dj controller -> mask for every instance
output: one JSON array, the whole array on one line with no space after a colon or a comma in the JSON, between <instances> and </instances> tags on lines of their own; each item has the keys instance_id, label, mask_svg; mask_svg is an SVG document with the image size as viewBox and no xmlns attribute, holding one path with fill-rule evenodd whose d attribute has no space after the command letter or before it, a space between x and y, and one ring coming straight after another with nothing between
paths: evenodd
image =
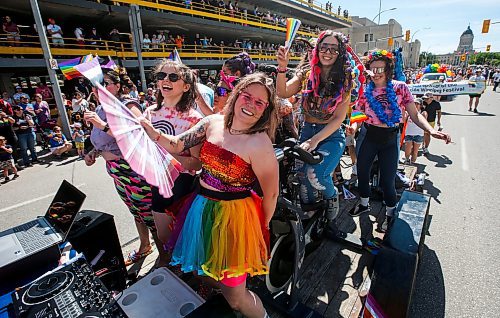
<instances>
[{"instance_id":1,"label":"dj controller","mask_svg":"<svg viewBox=\"0 0 500 318\"><path fill-rule=\"evenodd\" d=\"M39 318L59 317L64 318L74 318L127 317L110 293L102 283L99 278L95 276L91 268L82 258L73 263L47 275L40 278L28 285L15 291L12 295L14 308L14 313L16 317Z\"/></svg>"}]
</instances>

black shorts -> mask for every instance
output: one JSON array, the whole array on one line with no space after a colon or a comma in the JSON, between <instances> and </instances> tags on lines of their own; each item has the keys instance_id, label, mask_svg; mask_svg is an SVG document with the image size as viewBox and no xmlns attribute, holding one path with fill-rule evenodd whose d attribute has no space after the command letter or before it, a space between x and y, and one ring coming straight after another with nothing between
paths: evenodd
<instances>
[{"instance_id":1,"label":"black shorts","mask_svg":"<svg viewBox=\"0 0 500 318\"><path fill-rule=\"evenodd\" d=\"M159 192L159 190L157 187L151 186L152 190L152 211L162 213L166 211L171 205L175 203L183 197L193 191L194 191L197 181L197 177L186 173L181 173L175 181L173 189L172 188L173 193L172 197L168 198L163 197ZM168 211L171 212L175 214L174 211Z\"/></svg>"},{"instance_id":2,"label":"black shorts","mask_svg":"<svg viewBox=\"0 0 500 318\"><path fill-rule=\"evenodd\" d=\"M481 94L469 94L469 97L472 98L476 97L479 98L481 97Z\"/></svg>"}]
</instances>

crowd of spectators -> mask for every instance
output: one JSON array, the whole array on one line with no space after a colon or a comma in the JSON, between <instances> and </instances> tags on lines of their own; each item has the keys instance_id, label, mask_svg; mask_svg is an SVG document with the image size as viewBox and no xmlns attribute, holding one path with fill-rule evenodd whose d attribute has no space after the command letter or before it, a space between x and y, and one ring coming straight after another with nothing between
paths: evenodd
<instances>
[{"instance_id":1,"label":"crowd of spectators","mask_svg":"<svg viewBox=\"0 0 500 318\"><path fill-rule=\"evenodd\" d=\"M259 54L274 55L276 50L282 43L274 43L262 41L253 41L250 39L223 40L217 41L212 38L205 35L195 34L194 38L190 39L185 35L183 34L174 35L168 31L161 30L150 34L146 32L143 36L143 43L142 47L144 51L167 50L171 50L175 48L180 51L184 49L208 51L211 52L222 52L226 49L237 49L237 51L258 51ZM291 47L290 52L295 55L300 55L307 49L300 43L294 43Z\"/></svg>"},{"instance_id":2,"label":"crowd of spectators","mask_svg":"<svg viewBox=\"0 0 500 318\"><path fill-rule=\"evenodd\" d=\"M495 67L487 65L483 66L478 66L473 66L466 67L456 66L450 66L446 69L449 70L451 74L442 74L442 78L439 78L439 81L446 81L451 82L460 81L468 79L472 76L475 76L477 71L480 71L482 76L487 80L488 85L493 85L493 76L495 72ZM419 68L408 68L405 70L405 74L408 84L413 84L418 83L423 75L423 69Z\"/></svg>"},{"instance_id":3,"label":"crowd of spectators","mask_svg":"<svg viewBox=\"0 0 500 318\"><path fill-rule=\"evenodd\" d=\"M15 87L16 92L11 95L7 92L3 92L0 101L0 169L4 169L4 182L10 182L9 171L15 175L12 179L19 177L18 171L44 161L39 159L40 151L48 150L53 157L57 159L67 155L73 149L73 143L63 133L56 118L52 118L49 104L54 104L54 96L51 88L43 82L39 82L32 97L19 85ZM89 132L88 128L83 121L83 111L95 109L96 101L95 97L91 91L89 85L80 77L72 90L72 99L67 99L65 94L61 94L71 125L71 136L75 144L79 158L83 158L83 143Z\"/></svg>"},{"instance_id":4,"label":"crowd of spectators","mask_svg":"<svg viewBox=\"0 0 500 318\"><path fill-rule=\"evenodd\" d=\"M113 47L118 47L118 42L122 42L131 43L131 37L130 33L120 33L115 27L108 32L103 30L100 33L95 26L76 25L76 27L68 30L59 25L53 17L47 20L46 32L53 46L58 47L70 46L75 47L82 47L86 45L105 45ZM189 1L175 0L171 4L176 4L184 6L187 8L194 8L211 12L215 11L220 14L247 20L252 20L284 27L286 26L286 16L274 13L269 10L247 4L241 4L238 0L234 1L214 0L197 0ZM2 30L5 35L5 40L4 45L15 46L19 46L21 41L28 42L37 42L36 29L33 24L23 25L23 33L11 16L4 16L2 19ZM159 31L150 37L145 34L143 44L145 48L154 48L158 47L162 44L171 44L176 45L179 49L184 43L184 39L182 35L178 35L174 36L163 31ZM316 25L310 25L303 22L301 29L310 33L318 33L323 29ZM216 43L209 38L205 39L199 39L209 47L209 42ZM330 13L332 10L332 4L327 1L326 8ZM348 16L347 10L343 11L344 18ZM339 5L338 10L338 15L341 14ZM104 42L104 40L112 42Z\"/></svg>"}]
</instances>

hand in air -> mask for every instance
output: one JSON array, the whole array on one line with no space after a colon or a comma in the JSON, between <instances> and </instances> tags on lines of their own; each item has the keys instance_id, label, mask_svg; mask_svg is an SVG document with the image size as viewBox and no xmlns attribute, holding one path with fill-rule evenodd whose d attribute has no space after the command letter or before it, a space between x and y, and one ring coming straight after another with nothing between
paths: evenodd
<instances>
[{"instance_id":1,"label":"hand in air","mask_svg":"<svg viewBox=\"0 0 500 318\"><path fill-rule=\"evenodd\" d=\"M355 134L356 130L356 128L350 125L346 125L345 128L346 135L347 135L351 136Z\"/></svg>"},{"instance_id":2,"label":"hand in air","mask_svg":"<svg viewBox=\"0 0 500 318\"><path fill-rule=\"evenodd\" d=\"M280 46L278 49L277 54L277 58L278 66L281 68L285 68L288 66L289 60L289 49L287 49L283 46Z\"/></svg>"}]
</instances>

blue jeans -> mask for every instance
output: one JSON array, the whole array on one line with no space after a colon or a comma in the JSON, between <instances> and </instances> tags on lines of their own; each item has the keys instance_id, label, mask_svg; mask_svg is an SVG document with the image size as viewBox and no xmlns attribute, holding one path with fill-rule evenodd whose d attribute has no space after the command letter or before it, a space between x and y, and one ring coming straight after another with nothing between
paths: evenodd
<instances>
[{"instance_id":1,"label":"blue jeans","mask_svg":"<svg viewBox=\"0 0 500 318\"><path fill-rule=\"evenodd\" d=\"M36 133L32 132L30 133L19 134L17 135L18 139L18 142L21 150L21 154L23 161L23 165L27 165L30 163L29 158L26 150L30 150L31 158L33 161L37 161L37 157L35 149L35 134Z\"/></svg>"},{"instance_id":2,"label":"blue jeans","mask_svg":"<svg viewBox=\"0 0 500 318\"><path fill-rule=\"evenodd\" d=\"M297 166L301 185L300 188L300 197L303 203L311 203L316 201L318 197L318 192L321 191L324 199L328 199L333 198L338 193L332 179L332 174L339 162L345 147L345 135L343 129L339 129L324 140L320 142L316 150L323 155L323 161L318 164L312 165L300 162ZM300 142L304 142L312 137L324 128L327 124L313 124L305 122L300 137Z\"/></svg>"},{"instance_id":3,"label":"blue jeans","mask_svg":"<svg viewBox=\"0 0 500 318\"><path fill-rule=\"evenodd\" d=\"M395 179L398 165L400 146L400 137L399 133L393 138L382 144L371 141L366 138L367 128L363 125L358 136L356 148L357 152L357 164L358 186L360 197L366 198L370 197L370 171L375 157L378 157L378 162L380 173L380 186L383 192L383 198L388 207L394 207L397 203L397 196L395 186Z\"/></svg>"}]
</instances>

